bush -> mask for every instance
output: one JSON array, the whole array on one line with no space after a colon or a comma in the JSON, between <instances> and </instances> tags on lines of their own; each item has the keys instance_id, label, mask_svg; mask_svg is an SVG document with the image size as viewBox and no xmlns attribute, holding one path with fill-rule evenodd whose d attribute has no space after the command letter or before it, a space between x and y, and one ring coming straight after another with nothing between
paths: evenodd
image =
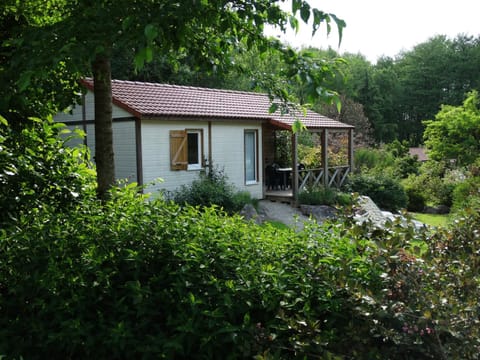
<instances>
[{"instance_id":1,"label":"bush","mask_svg":"<svg viewBox=\"0 0 480 360\"><path fill-rule=\"evenodd\" d=\"M347 191L360 193L358 194L369 196L380 208L391 211L395 211L407 207L407 196L405 191L398 181L391 177L379 175L365 174L358 175L352 175L345 186Z\"/></svg>"},{"instance_id":2,"label":"bush","mask_svg":"<svg viewBox=\"0 0 480 360\"><path fill-rule=\"evenodd\" d=\"M306 189L300 192L298 196L299 202L306 205L326 205L330 206L337 205L344 206L351 205L353 202L351 194L342 193L337 190L333 188L320 186L317 186L312 188Z\"/></svg>"},{"instance_id":3,"label":"bush","mask_svg":"<svg viewBox=\"0 0 480 360\"><path fill-rule=\"evenodd\" d=\"M12 231L0 231L0 309L0 353L8 358L42 359L47 358L166 358L177 359L224 358L226 348L230 359L258 358L433 359L476 359L479 347L478 309L475 305L479 297L477 259L479 218L478 210L468 214L451 229L439 230L433 235L399 223L387 223L384 229L374 229L342 219L341 223L322 226L307 223L303 231L247 224L239 217L229 217L214 208L181 207L159 200L146 202L134 187L115 189L106 204L88 200L61 213L51 212L48 207L20 216Z\"/></svg>"},{"instance_id":4,"label":"bush","mask_svg":"<svg viewBox=\"0 0 480 360\"><path fill-rule=\"evenodd\" d=\"M480 177L473 177L457 184L453 190L452 195L453 211L457 212L465 208L472 206L480 196Z\"/></svg>"},{"instance_id":5,"label":"bush","mask_svg":"<svg viewBox=\"0 0 480 360\"><path fill-rule=\"evenodd\" d=\"M422 212L424 209L426 205L426 199L424 194L421 189L411 187L407 187L405 190L408 198L407 210L413 212Z\"/></svg>"},{"instance_id":6,"label":"bush","mask_svg":"<svg viewBox=\"0 0 480 360\"><path fill-rule=\"evenodd\" d=\"M394 156L391 153L384 149L360 148L355 150L354 157L354 161L356 169L363 169L370 170L378 168L383 169L393 167L395 160Z\"/></svg>"},{"instance_id":7,"label":"bush","mask_svg":"<svg viewBox=\"0 0 480 360\"><path fill-rule=\"evenodd\" d=\"M201 172L198 179L193 181L190 185L183 185L179 188L171 193L166 195L166 197L181 205L188 204L192 206L197 206L208 207L214 205L218 206L231 214L240 211L246 203L254 203L249 194L245 192L237 192L233 184L229 183L227 175L221 170L213 166L208 172Z\"/></svg>"},{"instance_id":8,"label":"bush","mask_svg":"<svg viewBox=\"0 0 480 360\"><path fill-rule=\"evenodd\" d=\"M4 316L0 317L0 349L7 357L36 359L43 358L223 358L225 349L229 349L229 359L239 359L269 353L280 358L289 357L293 354L324 353L344 337L342 329L351 326L344 318L343 311L354 311L356 300L347 295L375 275L364 264L365 248L352 244L348 238L342 238L338 230L313 227L303 233L245 224L240 217L227 217L213 208L180 207L157 200L148 202L132 188L114 191L109 201L103 205L94 200L62 213L40 211L35 218L21 217L13 232L1 232L0 307ZM351 259L350 270L336 274L346 257ZM349 292L338 286L340 282L351 284ZM317 319L322 319L322 331L315 331Z\"/></svg>"},{"instance_id":9,"label":"bush","mask_svg":"<svg viewBox=\"0 0 480 360\"><path fill-rule=\"evenodd\" d=\"M395 169L394 174L398 177L403 179L408 177L411 174L418 175L420 166L419 162L416 158L409 155L405 155L405 156L397 158L394 165Z\"/></svg>"},{"instance_id":10,"label":"bush","mask_svg":"<svg viewBox=\"0 0 480 360\"><path fill-rule=\"evenodd\" d=\"M84 197L94 196L96 187L95 174L89 162L89 153L86 147L69 148L65 144L71 137L63 138L60 135L67 131L63 124L54 123L52 119L41 120L32 118L27 121L25 127L20 130L13 130L6 120L0 116L0 207L4 215L0 218L0 227L24 214L38 211L40 207L48 206L55 210L60 212L69 207L80 203Z\"/></svg>"}]
</instances>

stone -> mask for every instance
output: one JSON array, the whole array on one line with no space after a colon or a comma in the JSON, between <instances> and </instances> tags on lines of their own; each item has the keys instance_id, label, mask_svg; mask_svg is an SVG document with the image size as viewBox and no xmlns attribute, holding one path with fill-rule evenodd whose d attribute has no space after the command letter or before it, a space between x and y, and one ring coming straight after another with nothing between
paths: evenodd
<instances>
[{"instance_id":1,"label":"stone","mask_svg":"<svg viewBox=\"0 0 480 360\"><path fill-rule=\"evenodd\" d=\"M337 210L334 208L330 206L322 205L300 205L300 211L306 216L311 216L317 220L318 222L322 222L327 219L332 219L336 218L337 214Z\"/></svg>"},{"instance_id":2,"label":"stone","mask_svg":"<svg viewBox=\"0 0 480 360\"><path fill-rule=\"evenodd\" d=\"M251 204L246 204L242 209L239 214L247 221L253 220L255 223L260 224L263 222L262 218L258 213L254 206Z\"/></svg>"},{"instance_id":3,"label":"stone","mask_svg":"<svg viewBox=\"0 0 480 360\"><path fill-rule=\"evenodd\" d=\"M424 208L423 212L427 214L448 214L450 210L448 206L444 205L440 205L435 207L427 206Z\"/></svg>"}]
</instances>

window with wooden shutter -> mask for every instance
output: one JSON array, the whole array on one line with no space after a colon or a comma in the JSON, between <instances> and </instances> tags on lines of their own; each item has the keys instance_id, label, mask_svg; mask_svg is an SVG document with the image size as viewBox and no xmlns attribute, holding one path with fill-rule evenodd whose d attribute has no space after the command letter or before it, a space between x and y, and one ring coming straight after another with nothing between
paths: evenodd
<instances>
[{"instance_id":1,"label":"window with wooden shutter","mask_svg":"<svg viewBox=\"0 0 480 360\"><path fill-rule=\"evenodd\" d=\"M188 152L187 135L187 131L183 130L171 130L170 133L170 152L171 166L171 170L187 170L188 166Z\"/></svg>"}]
</instances>

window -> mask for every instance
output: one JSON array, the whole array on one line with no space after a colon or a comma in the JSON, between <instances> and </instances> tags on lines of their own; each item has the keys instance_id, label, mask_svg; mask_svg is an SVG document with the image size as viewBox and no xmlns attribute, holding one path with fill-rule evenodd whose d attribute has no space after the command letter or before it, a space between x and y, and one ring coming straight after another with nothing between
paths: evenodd
<instances>
[{"instance_id":1,"label":"window","mask_svg":"<svg viewBox=\"0 0 480 360\"><path fill-rule=\"evenodd\" d=\"M187 135L188 169L191 170L197 169L201 169L202 165L202 146L201 131L195 130L188 130Z\"/></svg>"},{"instance_id":2,"label":"window","mask_svg":"<svg viewBox=\"0 0 480 360\"><path fill-rule=\"evenodd\" d=\"M244 134L245 163L245 180L246 184L253 184L258 182L258 132L255 130L246 130Z\"/></svg>"},{"instance_id":3,"label":"window","mask_svg":"<svg viewBox=\"0 0 480 360\"><path fill-rule=\"evenodd\" d=\"M203 150L203 134L202 130L172 130L170 133L170 148L171 170L194 170L202 168Z\"/></svg>"}]
</instances>

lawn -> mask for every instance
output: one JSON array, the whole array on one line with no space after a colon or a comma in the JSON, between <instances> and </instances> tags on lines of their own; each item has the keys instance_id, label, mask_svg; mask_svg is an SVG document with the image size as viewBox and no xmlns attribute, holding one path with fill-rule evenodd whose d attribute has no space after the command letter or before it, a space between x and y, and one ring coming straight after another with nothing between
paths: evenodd
<instances>
[{"instance_id":1,"label":"lawn","mask_svg":"<svg viewBox=\"0 0 480 360\"><path fill-rule=\"evenodd\" d=\"M435 226L445 227L447 225L448 221L448 215L433 214L415 213L410 213L414 219L419 221L428 225Z\"/></svg>"}]
</instances>

